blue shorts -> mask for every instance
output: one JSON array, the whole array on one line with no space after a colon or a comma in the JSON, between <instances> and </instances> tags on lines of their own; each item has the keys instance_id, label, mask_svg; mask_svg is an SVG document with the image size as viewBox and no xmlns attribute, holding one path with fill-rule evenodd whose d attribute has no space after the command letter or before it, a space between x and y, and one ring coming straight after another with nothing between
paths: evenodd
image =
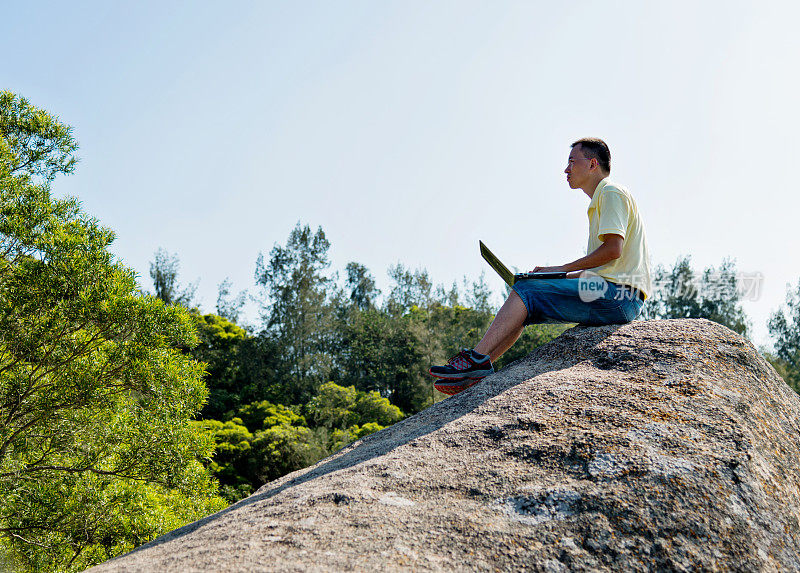
<instances>
[{"instance_id":1,"label":"blue shorts","mask_svg":"<svg viewBox=\"0 0 800 573\"><path fill-rule=\"evenodd\" d=\"M528 311L525 325L544 323L576 323L588 325L622 324L634 320L640 313L644 303L635 290L628 286L600 280L605 283L604 292L587 292L585 280L576 279L534 279L522 280L513 285L513 290L520 296Z\"/></svg>"}]
</instances>

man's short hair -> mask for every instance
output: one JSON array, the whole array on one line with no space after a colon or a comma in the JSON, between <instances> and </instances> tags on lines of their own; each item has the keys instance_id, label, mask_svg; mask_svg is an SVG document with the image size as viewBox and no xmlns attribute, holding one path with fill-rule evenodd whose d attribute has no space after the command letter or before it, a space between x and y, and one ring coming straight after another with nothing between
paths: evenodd
<instances>
[{"instance_id":1,"label":"man's short hair","mask_svg":"<svg viewBox=\"0 0 800 573\"><path fill-rule=\"evenodd\" d=\"M572 143L571 148L574 148L579 145L584 156L588 159L596 159L599 165L606 173L610 173L610 152L606 143L602 140L598 138L583 138Z\"/></svg>"}]
</instances>

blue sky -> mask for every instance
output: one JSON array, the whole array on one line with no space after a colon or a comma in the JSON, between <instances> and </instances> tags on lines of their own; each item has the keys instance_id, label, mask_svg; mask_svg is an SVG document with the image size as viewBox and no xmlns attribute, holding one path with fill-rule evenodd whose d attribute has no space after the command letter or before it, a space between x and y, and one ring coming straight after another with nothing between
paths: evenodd
<instances>
[{"instance_id":1,"label":"blue sky","mask_svg":"<svg viewBox=\"0 0 800 573\"><path fill-rule=\"evenodd\" d=\"M323 227L330 240L333 269L355 260L367 266L385 289L389 264L426 268L437 283L476 277L487 268L477 252L482 238L502 259L521 268L569 262L585 254L588 197L566 185L563 172L571 141L586 135L602 136L612 148L612 177L631 190L644 217L653 262L669 264L688 253L698 269L734 257L739 271L763 273L761 297L745 303L756 344L768 343L766 318L784 302L786 285L800 280L800 242L797 235L800 112L797 104L800 39L795 30L800 5L789 2L514 2L428 1L370 2L15 2L4 8L2 86L53 112L75 128L82 158L75 175L55 182L55 193L80 197L86 210L118 233L113 250L149 284L148 264L158 246L180 254L183 280L199 279L203 309L213 311L218 283L230 276L236 289L252 288L256 256L284 240L297 221ZM486 273L491 286L500 293L501 279Z\"/></svg>"}]
</instances>

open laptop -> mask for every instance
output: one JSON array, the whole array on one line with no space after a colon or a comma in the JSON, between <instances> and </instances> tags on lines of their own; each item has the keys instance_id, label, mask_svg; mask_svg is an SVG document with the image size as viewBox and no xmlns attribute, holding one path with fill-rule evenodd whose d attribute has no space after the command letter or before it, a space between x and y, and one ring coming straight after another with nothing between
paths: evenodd
<instances>
[{"instance_id":1,"label":"open laptop","mask_svg":"<svg viewBox=\"0 0 800 573\"><path fill-rule=\"evenodd\" d=\"M482 241L479 241L480 250L481 254L486 261L501 277L509 286L513 286L518 280L539 279L561 279L566 278L567 272L547 272L525 273L512 273L486 246Z\"/></svg>"}]
</instances>

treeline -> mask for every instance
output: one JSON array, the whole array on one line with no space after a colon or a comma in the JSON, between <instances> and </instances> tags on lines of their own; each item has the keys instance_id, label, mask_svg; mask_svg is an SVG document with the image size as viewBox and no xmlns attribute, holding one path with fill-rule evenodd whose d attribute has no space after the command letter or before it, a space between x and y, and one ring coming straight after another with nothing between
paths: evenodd
<instances>
[{"instance_id":1,"label":"treeline","mask_svg":"<svg viewBox=\"0 0 800 573\"><path fill-rule=\"evenodd\" d=\"M237 325L245 295L231 296L229 282L221 285L216 314L201 314L192 304L195 285L181 286L179 279L179 259L160 248L150 266L155 296L170 304L182 304L193 310L201 344L185 351L207 366L208 399L201 412L199 426L211 434L218 446L208 466L221 485L221 492L230 502L249 494L265 482L315 462L347 444L421 410L443 397L434 391L427 370L431 364L439 363L463 346L475 346L494 317L490 292L483 279L450 287L434 286L425 270L412 271L399 264L389 269L391 288L385 296L376 288L374 277L361 263L348 263L342 279L329 268L329 243L322 229L297 224L284 245L276 245L267 256L259 256L255 266L256 299L260 300L260 324L246 328ZM522 339L497 367L525 354L564 331L565 325L543 325L527 329Z\"/></svg>"},{"instance_id":2,"label":"treeline","mask_svg":"<svg viewBox=\"0 0 800 573\"><path fill-rule=\"evenodd\" d=\"M154 294L145 293L134 272L109 253L114 233L83 212L77 200L53 198L50 186L57 176L73 172L77 147L70 127L15 94L0 92L0 508L0 569L27 571L83 570L221 508L268 481L309 464L438 400L425 371L462 347L475 345L493 318L491 294L483 280L446 288L432 285L427 272L392 266L388 292L380 293L368 268L351 262L339 277L328 265L329 244L323 231L298 224L286 241L256 261L254 294L261 302L257 324L245 325L241 315L246 294L232 294L230 282L222 284L215 314L204 314L193 305L195 285L180 285L177 257L160 249L151 266ZM658 267L655 278L659 288L646 306L646 318L706 317L746 334L749 327L732 261L696 274L686 257L670 268ZM770 360L795 389L800 381L800 283L768 325L776 343ZM558 335L569 325L531 326L497 366L501 367Z\"/></svg>"},{"instance_id":3,"label":"treeline","mask_svg":"<svg viewBox=\"0 0 800 573\"><path fill-rule=\"evenodd\" d=\"M297 224L284 245L276 245L267 256L258 256L255 275L256 298L261 301L260 323L246 329L237 325L246 293L231 297L229 282L221 284L216 314L202 314L195 308L201 343L189 353L207 366L209 398L202 411L203 428L212 433L218 449L209 467L221 484L223 494L230 502L249 494L266 481L315 462L354 440L380 429L443 398L434 392L426 370L463 346L474 347L494 317L491 294L482 277L476 282L434 287L425 271L412 271L400 265L389 268L390 292L382 297L369 270L357 262L347 264L343 280L329 270L329 244L322 229ZM642 318L708 318L747 336L751 325L740 303L761 285L742 283L759 278L740 275L731 259L696 273L689 257L680 257L672 267L657 266L653 278L655 290L647 301ZM159 249L150 267L156 297L191 307L195 285L180 286L178 257ZM560 334L568 325L538 325L526 328L521 339L496 366L500 368ZM781 355L766 355L791 384L798 389L796 371ZM792 333L788 322L775 318L770 328L781 341L780 332ZM369 396L374 406L368 413L357 405ZM264 412L260 417L246 413L255 411Z\"/></svg>"},{"instance_id":4,"label":"treeline","mask_svg":"<svg viewBox=\"0 0 800 573\"><path fill-rule=\"evenodd\" d=\"M705 318L721 324L747 337L752 325L741 305L742 298L757 299L760 295L761 281L765 278L758 273L738 273L733 259L724 259L719 267L707 267L701 273L694 270L689 256L680 256L671 267L657 266L653 275L654 294L645 304L643 318L659 319L680 318ZM774 345L773 350L763 347L759 349L762 354L796 392L800 392L800 279L795 288L787 287L785 304L770 315L767 326Z\"/></svg>"},{"instance_id":5,"label":"treeline","mask_svg":"<svg viewBox=\"0 0 800 573\"><path fill-rule=\"evenodd\" d=\"M0 95L0 477L0 569L27 571L80 570L125 552L175 528L216 511L270 479L306 465L351 442L428 406L435 398L424 372L432 361L442 361L459 346L473 344L492 317L485 285L471 285L463 297L457 290L432 288L426 272L394 267L392 292L381 298L366 268L349 264L341 284L326 273L328 244L323 232L298 225L287 242L258 261L256 279L263 300L261 324L248 330L236 324L243 299L222 289L217 313L205 316L191 306L193 288L177 284L177 260L160 251L151 274L158 297L145 293L135 274L109 252L114 233L83 212L77 199L56 199L50 189L57 177L74 171L77 146L70 127L17 95L2 91ZM525 334L528 348L555 335L557 329L544 328Z\"/></svg>"}]
</instances>

